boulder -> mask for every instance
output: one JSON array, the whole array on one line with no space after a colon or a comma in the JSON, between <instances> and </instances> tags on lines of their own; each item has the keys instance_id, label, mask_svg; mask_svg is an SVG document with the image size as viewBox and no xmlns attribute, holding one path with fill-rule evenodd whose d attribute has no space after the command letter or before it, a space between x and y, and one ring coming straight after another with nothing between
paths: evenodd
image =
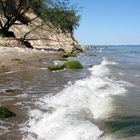
<instances>
[{"instance_id":1,"label":"boulder","mask_svg":"<svg viewBox=\"0 0 140 140\"><path fill-rule=\"evenodd\" d=\"M68 52L67 55L69 57L76 57L76 54L72 53L73 52Z\"/></svg>"},{"instance_id":2,"label":"boulder","mask_svg":"<svg viewBox=\"0 0 140 140\"><path fill-rule=\"evenodd\" d=\"M64 63L63 67L69 69L82 69L83 68L82 64L78 61L74 60L75 61L71 61Z\"/></svg>"},{"instance_id":3,"label":"boulder","mask_svg":"<svg viewBox=\"0 0 140 140\"><path fill-rule=\"evenodd\" d=\"M51 66L47 68L51 71L55 71L64 69L63 65L59 65L55 66Z\"/></svg>"}]
</instances>

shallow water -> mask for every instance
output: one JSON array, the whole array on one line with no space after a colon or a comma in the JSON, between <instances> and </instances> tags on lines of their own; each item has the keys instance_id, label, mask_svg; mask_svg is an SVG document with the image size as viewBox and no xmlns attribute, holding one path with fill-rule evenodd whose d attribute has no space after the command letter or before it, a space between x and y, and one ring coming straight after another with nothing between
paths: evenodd
<instances>
[{"instance_id":1,"label":"shallow water","mask_svg":"<svg viewBox=\"0 0 140 140\"><path fill-rule=\"evenodd\" d=\"M87 140L140 140L140 60L140 46L99 46L95 48L90 48L76 58L84 65L84 70L67 70L55 72L50 72L44 66L49 64L51 60L45 59L39 62L42 64L38 66L34 66L34 69L22 69L21 71L10 73L1 73L0 76L1 96L0 100L2 104L6 105L17 112L17 117L7 120L1 121L0 134L1 140L7 140L11 138L13 140ZM5 89L13 89L13 93L6 93ZM60 63L58 60L55 64Z\"/></svg>"}]
</instances>

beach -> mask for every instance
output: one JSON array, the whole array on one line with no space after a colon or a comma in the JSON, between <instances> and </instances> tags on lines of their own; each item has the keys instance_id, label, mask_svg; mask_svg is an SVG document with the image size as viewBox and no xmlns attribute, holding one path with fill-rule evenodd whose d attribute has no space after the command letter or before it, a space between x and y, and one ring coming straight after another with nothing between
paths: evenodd
<instances>
[{"instance_id":1,"label":"beach","mask_svg":"<svg viewBox=\"0 0 140 140\"><path fill-rule=\"evenodd\" d=\"M140 74L139 70L140 66L139 56L140 50L140 46L109 46L98 46L94 47L92 46L85 49L85 51L77 55L77 57L71 57L67 60L77 60L82 63L84 69L66 69L55 71L50 71L47 67L51 65L59 65L64 63L64 62L54 59L57 53L40 52L38 53L33 51L25 53L22 52L20 57L16 55L17 50L9 54L10 57L6 57L6 53L2 55L1 62L8 62L9 69L3 70L1 68L0 75L0 101L2 105L8 108L16 113L16 117L0 120L1 125L0 130L0 139L5 140L74 140L140 140L140 110L139 112L140 105L139 101L140 97L139 93L140 89L140 81L139 80Z\"/></svg>"},{"instance_id":2,"label":"beach","mask_svg":"<svg viewBox=\"0 0 140 140\"><path fill-rule=\"evenodd\" d=\"M24 108L23 109L23 105L18 102L24 102L24 100L30 101L32 97L28 98L27 93L24 93L24 90L27 90L32 83L33 77L34 79L37 75L36 71L46 71L48 67L49 66L54 65L52 60L64 54L60 51L50 51L31 49L15 47L16 48L6 47L0 47L0 88L1 86L0 93L1 98L0 101L0 105L6 107L11 110L17 114L16 117L0 121L1 128L0 129L0 139L7 140L18 140L22 139L22 136L20 131L19 130L19 124L22 124L27 118L27 111L28 105Z\"/></svg>"}]
</instances>

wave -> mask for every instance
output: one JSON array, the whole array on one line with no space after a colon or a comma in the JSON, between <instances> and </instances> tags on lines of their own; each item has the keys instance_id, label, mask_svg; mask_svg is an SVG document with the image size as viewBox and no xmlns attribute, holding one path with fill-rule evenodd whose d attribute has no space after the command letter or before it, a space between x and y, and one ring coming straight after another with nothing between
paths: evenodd
<instances>
[{"instance_id":1,"label":"wave","mask_svg":"<svg viewBox=\"0 0 140 140\"><path fill-rule=\"evenodd\" d=\"M104 119L108 117L113 112L114 108L113 99L112 97L116 95L125 93L125 89L124 89L123 85L116 81L111 78L111 73L107 65L116 65L116 63L108 61L105 57L101 63L102 64L96 65L89 69L91 72L91 76L77 81L73 84L70 82L62 91L57 94L53 96L48 95L40 99L36 104L39 106L40 110L36 109L29 112L30 118L28 122L26 122L26 128L23 130L29 133L22 140L100 140L100 138L103 133L103 131L99 129L95 121L99 119Z\"/></svg>"}]
</instances>

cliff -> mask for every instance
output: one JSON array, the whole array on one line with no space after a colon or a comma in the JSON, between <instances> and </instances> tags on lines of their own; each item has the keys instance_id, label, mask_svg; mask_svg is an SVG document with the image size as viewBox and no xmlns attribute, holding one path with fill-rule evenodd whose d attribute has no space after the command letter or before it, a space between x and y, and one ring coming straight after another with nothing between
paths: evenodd
<instances>
[{"instance_id":1,"label":"cliff","mask_svg":"<svg viewBox=\"0 0 140 140\"><path fill-rule=\"evenodd\" d=\"M0 46L7 47L25 47L21 41L20 42L20 38L24 36L27 33L32 30L33 31L28 34L27 34L26 38L31 44L34 48L47 48L56 49L62 48L66 50L67 51L71 51L73 47L78 46L80 45L78 43L71 34L67 32L68 33L64 33L60 30L54 30L57 28L53 28L53 29L46 25L42 25L43 22L42 19L38 18L36 18L36 15L32 13L28 13L27 16L31 19L31 23L27 26L28 25L22 25L24 24L17 23L13 26L11 27L10 31L12 31L14 32L16 37L14 38L12 37L8 38L4 37L0 37ZM33 19L35 20L32 20ZM43 26L40 26L41 25ZM37 27L39 28L36 28Z\"/></svg>"}]
</instances>

